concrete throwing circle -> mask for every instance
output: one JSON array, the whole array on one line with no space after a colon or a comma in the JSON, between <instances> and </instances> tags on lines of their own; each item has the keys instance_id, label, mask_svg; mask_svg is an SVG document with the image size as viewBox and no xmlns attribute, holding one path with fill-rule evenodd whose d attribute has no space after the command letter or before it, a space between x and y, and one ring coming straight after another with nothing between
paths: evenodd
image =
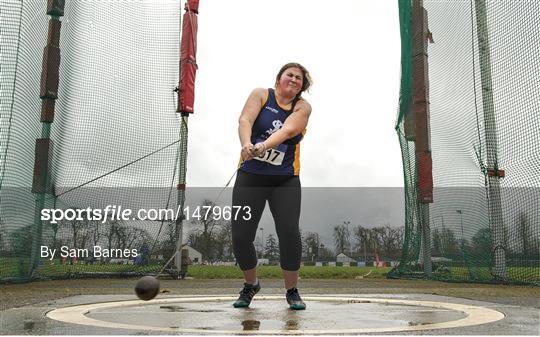
<instances>
[{"instance_id":1,"label":"concrete throwing circle","mask_svg":"<svg viewBox=\"0 0 540 337\"><path fill-rule=\"evenodd\" d=\"M442 329L471 326L498 321L506 317L501 312L483 307L452 303L383 298L377 298L322 296L305 296L304 299L308 306L307 310L295 311L289 309L283 296L257 296L249 308L239 309L232 308L232 301L236 300L236 296L221 296L219 297L179 297L154 300L146 302L138 300L108 302L73 306L52 310L45 315L52 319L68 323L107 328L193 334L307 334L311 335L340 334L377 333Z\"/></svg>"}]
</instances>

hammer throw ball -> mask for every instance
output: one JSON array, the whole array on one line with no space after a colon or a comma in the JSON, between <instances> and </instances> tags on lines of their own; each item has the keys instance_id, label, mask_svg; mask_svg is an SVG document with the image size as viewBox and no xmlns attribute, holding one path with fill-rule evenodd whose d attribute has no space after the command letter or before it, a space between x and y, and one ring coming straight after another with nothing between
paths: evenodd
<instances>
[{"instance_id":1,"label":"hammer throw ball","mask_svg":"<svg viewBox=\"0 0 540 337\"><path fill-rule=\"evenodd\" d=\"M158 279L152 276L144 276L138 280L135 286L135 292L138 298L142 300L147 301L152 299L158 294L160 287Z\"/></svg>"}]
</instances>

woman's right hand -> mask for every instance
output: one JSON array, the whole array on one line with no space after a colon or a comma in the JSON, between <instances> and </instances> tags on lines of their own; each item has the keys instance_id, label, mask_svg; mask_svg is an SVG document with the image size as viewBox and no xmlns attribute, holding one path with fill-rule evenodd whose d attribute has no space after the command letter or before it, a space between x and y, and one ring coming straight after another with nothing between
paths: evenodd
<instances>
[{"instance_id":1,"label":"woman's right hand","mask_svg":"<svg viewBox=\"0 0 540 337\"><path fill-rule=\"evenodd\" d=\"M250 143L247 143L242 146L241 155L242 159L245 161L253 159L253 153L252 153L254 145L249 142Z\"/></svg>"}]
</instances>

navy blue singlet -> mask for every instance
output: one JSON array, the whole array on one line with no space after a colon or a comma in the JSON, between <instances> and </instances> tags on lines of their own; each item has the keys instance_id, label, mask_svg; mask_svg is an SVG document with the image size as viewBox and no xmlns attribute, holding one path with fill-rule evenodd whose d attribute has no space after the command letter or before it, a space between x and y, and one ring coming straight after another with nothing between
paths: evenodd
<instances>
[{"instance_id":1,"label":"navy blue singlet","mask_svg":"<svg viewBox=\"0 0 540 337\"><path fill-rule=\"evenodd\" d=\"M240 169L244 171L257 174L278 175L287 175L298 176L300 169L300 143L305 133L305 129L302 133L267 151L261 156L248 161L244 161ZM291 110L284 110L277 104L274 89L269 88L267 100L261 109L253 125L251 140L252 144L256 144L265 140L282 127L286 119L292 112Z\"/></svg>"}]
</instances>

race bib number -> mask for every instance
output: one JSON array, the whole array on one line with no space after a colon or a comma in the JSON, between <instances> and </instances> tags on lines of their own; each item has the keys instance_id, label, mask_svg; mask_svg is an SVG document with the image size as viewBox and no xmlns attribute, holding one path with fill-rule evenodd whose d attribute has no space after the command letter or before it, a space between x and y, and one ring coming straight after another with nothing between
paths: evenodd
<instances>
[{"instance_id":1,"label":"race bib number","mask_svg":"<svg viewBox=\"0 0 540 337\"><path fill-rule=\"evenodd\" d=\"M264 153L259 156L255 156L254 159L257 160L269 163L269 164L278 166L282 164L287 149L287 145L281 144L276 148L267 149L265 153Z\"/></svg>"}]
</instances>

